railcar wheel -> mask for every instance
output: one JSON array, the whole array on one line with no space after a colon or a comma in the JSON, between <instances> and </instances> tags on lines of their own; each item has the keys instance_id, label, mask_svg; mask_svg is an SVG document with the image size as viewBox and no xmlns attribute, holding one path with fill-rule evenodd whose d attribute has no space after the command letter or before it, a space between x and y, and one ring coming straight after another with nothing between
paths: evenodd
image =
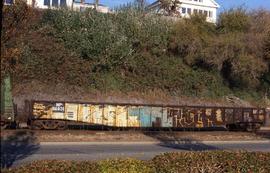
<instances>
[{"instance_id":1,"label":"railcar wheel","mask_svg":"<svg viewBox=\"0 0 270 173\"><path fill-rule=\"evenodd\" d=\"M253 123L249 124L248 124L246 128L246 131L251 132L255 132L259 129L261 125L259 123L251 124Z\"/></svg>"},{"instance_id":2,"label":"railcar wheel","mask_svg":"<svg viewBox=\"0 0 270 173\"><path fill-rule=\"evenodd\" d=\"M58 125L57 129L60 130L66 130L67 129L67 125L66 122L59 122Z\"/></svg>"},{"instance_id":3,"label":"railcar wheel","mask_svg":"<svg viewBox=\"0 0 270 173\"><path fill-rule=\"evenodd\" d=\"M33 121L31 125L31 129L34 130L39 130L43 129L43 125L41 121Z\"/></svg>"},{"instance_id":4,"label":"railcar wheel","mask_svg":"<svg viewBox=\"0 0 270 173\"><path fill-rule=\"evenodd\" d=\"M54 130L58 129L59 125L60 124L58 123L62 121L52 120L45 120L44 122L43 120L44 128L50 130Z\"/></svg>"},{"instance_id":5,"label":"railcar wheel","mask_svg":"<svg viewBox=\"0 0 270 173\"><path fill-rule=\"evenodd\" d=\"M1 122L1 130L3 130L7 128L7 124L3 123L3 125Z\"/></svg>"},{"instance_id":6,"label":"railcar wheel","mask_svg":"<svg viewBox=\"0 0 270 173\"><path fill-rule=\"evenodd\" d=\"M256 130L250 125L249 124L246 128L247 133L248 132L252 132Z\"/></svg>"},{"instance_id":7,"label":"railcar wheel","mask_svg":"<svg viewBox=\"0 0 270 173\"><path fill-rule=\"evenodd\" d=\"M235 128L234 125L230 124L227 124L226 127L228 130L228 131L232 131L236 129Z\"/></svg>"}]
</instances>

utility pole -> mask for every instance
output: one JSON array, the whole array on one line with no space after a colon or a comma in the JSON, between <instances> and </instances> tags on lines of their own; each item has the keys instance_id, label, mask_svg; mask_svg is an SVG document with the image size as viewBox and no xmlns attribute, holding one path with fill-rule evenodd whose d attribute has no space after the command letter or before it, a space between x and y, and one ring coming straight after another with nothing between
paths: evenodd
<instances>
[{"instance_id":1,"label":"utility pole","mask_svg":"<svg viewBox=\"0 0 270 173\"><path fill-rule=\"evenodd\" d=\"M95 0L94 8L96 11L99 5L99 0Z\"/></svg>"},{"instance_id":2,"label":"utility pole","mask_svg":"<svg viewBox=\"0 0 270 173\"><path fill-rule=\"evenodd\" d=\"M1 31L2 31L3 28L2 26L3 22L2 24L3 14L3 12L4 0L1 0L0 5L1 10L0 13L0 25L1 29L0 27ZM0 37L2 41L2 32L1 32L0 31ZM0 46L3 46L1 44L3 43L1 41Z\"/></svg>"},{"instance_id":3,"label":"utility pole","mask_svg":"<svg viewBox=\"0 0 270 173\"><path fill-rule=\"evenodd\" d=\"M144 10L145 4L145 0L137 0L138 5L140 9L140 10Z\"/></svg>"},{"instance_id":4,"label":"utility pole","mask_svg":"<svg viewBox=\"0 0 270 173\"><path fill-rule=\"evenodd\" d=\"M11 79L10 75L6 75L1 83L1 119L1 129L3 129L10 123L14 121L14 109L13 105L12 92ZM1 77L3 77L2 75Z\"/></svg>"}]
</instances>

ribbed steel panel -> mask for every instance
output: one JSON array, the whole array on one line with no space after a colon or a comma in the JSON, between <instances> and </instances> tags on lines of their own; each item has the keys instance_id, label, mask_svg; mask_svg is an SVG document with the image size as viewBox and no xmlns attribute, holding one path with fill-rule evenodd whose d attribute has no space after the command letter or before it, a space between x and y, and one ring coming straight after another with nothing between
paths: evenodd
<instances>
[{"instance_id":1,"label":"ribbed steel panel","mask_svg":"<svg viewBox=\"0 0 270 173\"><path fill-rule=\"evenodd\" d=\"M173 117L169 115L167 109L169 108L162 108L162 127L173 127Z\"/></svg>"},{"instance_id":2,"label":"ribbed steel panel","mask_svg":"<svg viewBox=\"0 0 270 173\"><path fill-rule=\"evenodd\" d=\"M116 125L116 119L115 121L116 113L116 106L109 105L105 105L103 109L103 123L102 123L103 125L114 126Z\"/></svg>"},{"instance_id":3,"label":"ribbed steel panel","mask_svg":"<svg viewBox=\"0 0 270 173\"><path fill-rule=\"evenodd\" d=\"M151 124L151 118L152 108L150 107L144 107L146 106L139 108L140 122L140 127L149 127L153 126Z\"/></svg>"},{"instance_id":4,"label":"ribbed steel panel","mask_svg":"<svg viewBox=\"0 0 270 173\"><path fill-rule=\"evenodd\" d=\"M162 107L152 107L151 118L152 127L161 127L162 123L162 116L163 110L162 112Z\"/></svg>"},{"instance_id":5,"label":"ribbed steel panel","mask_svg":"<svg viewBox=\"0 0 270 173\"><path fill-rule=\"evenodd\" d=\"M103 105L95 105L91 106L91 116L92 114L91 119L92 119L91 122L96 124L100 124L99 125L103 123Z\"/></svg>"},{"instance_id":6,"label":"ribbed steel panel","mask_svg":"<svg viewBox=\"0 0 270 173\"><path fill-rule=\"evenodd\" d=\"M65 105L65 112L66 112L65 116L67 120L79 121L78 120L78 112L79 104L67 103Z\"/></svg>"},{"instance_id":7,"label":"ribbed steel panel","mask_svg":"<svg viewBox=\"0 0 270 173\"><path fill-rule=\"evenodd\" d=\"M91 123L91 105L87 104L81 104L80 107L80 114L82 114L78 117L80 117L79 120L80 121L88 123Z\"/></svg>"},{"instance_id":8,"label":"ribbed steel panel","mask_svg":"<svg viewBox=\"0 0 270 173\"><path fill-rule=\"evenodd\" d=\"M128 127L140 127L140 107L134 106L130 106L128 109Z\"/></svg>"},{"instance_id":9,"label":"ribbed steel panel","mask_svg":"<svg viewBox=\"0 0 270 173\"><path fill-rule=\"evenodd\" d=\"M127 127L128 123L128 111L126 106L117 106L116 111L116 116L115 118L116 122L115 126L120 127Z\"/></svg>"},{"instance_id":10,"label":"ribbed steel panel","mask_svg":"<svg viewBox=\"0 0 270 173\"><path fill-rule=\"evenodd\" d=\"M52 113L51 118L54 119L65 119L65 113L64 115L65 111L65 104L63 103L54 103L52 106Z\"/></svg>"}]
</instances>

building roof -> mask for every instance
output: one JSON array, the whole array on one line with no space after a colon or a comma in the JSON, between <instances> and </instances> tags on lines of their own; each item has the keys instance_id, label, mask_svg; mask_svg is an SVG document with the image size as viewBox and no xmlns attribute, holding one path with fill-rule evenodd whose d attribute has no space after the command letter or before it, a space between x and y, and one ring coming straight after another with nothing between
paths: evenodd
<instances>
[{"instance_id":1,"label":"building roof","mask_svg":"<svg viewBox=\"0 0 270 173\"><path fill-rule=\"evenodd\" d=\"M148 5L147 9L150 10L155 9L159 7L161 3L160 0L158 0L152 3L153 4ZM200 4L199 4L195 2L191 1L179 0L181 4L182 3L188 3L193 5L208 6L210 5ZM220 5L214 0L208 0L212 3L214 4L210 7L219 8L220 8Z\"/></svg>"},{"instance_id":2,"label":"building roof","mask_svg":"<svg viewBox=\"0 0 270 173\"><path fill-rule=\"evenodd\" d=\"M211 2L215 4L217 8L220 8L220 5L214 0L210 0Z\"/></svg>"}]
</instances>

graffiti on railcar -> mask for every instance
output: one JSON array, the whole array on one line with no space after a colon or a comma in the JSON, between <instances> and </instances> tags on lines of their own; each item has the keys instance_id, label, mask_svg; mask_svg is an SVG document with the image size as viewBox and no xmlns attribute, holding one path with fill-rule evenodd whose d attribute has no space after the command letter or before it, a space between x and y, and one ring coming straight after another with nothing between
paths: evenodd
<instances>
[{"instance_id":1,"label":"graffiti on railcar","mask_svg":"<svg viewBox=\"0 0 270 173\"><path fill-rule=\"evenodd\" d=\"M182 118L181 117L182 112L181 109L177 108L167 108L167 113L168 117L172 117L173 121L173 127L181 127L183 126L181 122Z\"/></svg>"},{"instance_id":2,"label":"graffiti on railcar","mask_svg":"<svg viewBox=\"0 0 270 173\"><path fill-rule=\"evenodd\" d=\"M182 118L184 125L184 126L194 128L196 126L197 122L195 122L195 119L196 109L188 108L184 108L183 111Z\"/></svg>"},{"instance_id":3,"label":"graffiti on railcar","mask_svg":"<svg viewBox=\"0 0 270 173\"><path fill-rule=\"evenodd\" d=\"M103 112L103 122L102 124L104 125L113 126L117 123L115 123L116 119L115 121L116 113L116 106L108 105L104 105Z\"/></svg>"},{"instance_id":4,"label":"graffiti on railcar","mask_svg":"<svg viewBox=\"0 0 270 173\"><path fill-rule=\"evenodd\" d=\"M140 107L138 106L130 106L128 109L128 127L140 127Z\"/></svg>"},{"instance_id":5,"label":"graffiti on railcar","mask_svg":"<svg viewBox=\"0 0 270 173\"><path fill-rule=\"evenodd\" d=\"M152 127L161 127L162 124L161 119L162 121L162 114L163 110L162 112L162 107L152 107L151 117L151 121Z\"/></svg>"},{"instance_id":6,"label":"graffiti on railcar","mask_svg":"<svg viewBox=\"0 0 270 173\"><path fill-rule=\"evenodd\" d=\"M199 109L195 109L193 110L195 125L196 128L201 128L205 127L205 123L204 114L203 115L204 110L201 108Z\"/></svg>"},{"instance_id":7,"label":"graffiti on railcar","mask_svg":"<svg viewBox=\"0 0 270 173\"><path fill-rule=\"evenodd\" d=\"M41 119L64 119L65 108L64 103L34 103L33 106L33 114L34 118Z\"/></svg>"},{"instance_id":8,"label":"graffiti on railcar","mask_svg":"<svg viewBox=\"0 0 270 173\"><path fill-rule=\"evenodd\" d=\"M184 108L168 108L168 113L169 117L173 117L173 127L194 127L195 125L195 117L194 110L192 110Z\"/></svg>"},{"instance_id":9,"label":"graffiti on railcar","mask_svg":"<svg viewBox=\"0 0 270 173\"><path fill-rule=\"evenodd\" d=\"M81 104L80 107L79 112L79 116L78 120L84 122L91 122L91 105L87 104Z\"/></svg>"},{"instance_id":10,"label":"graffiti on railcar","mask_svg":"<svg viewBox=\"0 0 270 173\"><path fill-rule=\"evenodd\" d=\"M214 124L213 120L212 109L211 108L207 108L206 110L205 108L205 114L204 118L205 116L205 120L204 123L205 121L205 126L208 127L212 127Z\"/></svg>"},{"instance_id":11,"label":"graffiti on railcar","mask_svg":"<svg viewBox=\"0 0 270 173\"><path fill-rule=\"evenodd\" d=\"M250 121L248 122L255 121L260 121L264 122L265 120L265 110L263 109L246 108L245 108L243 110L243 121Z\"/></svg>"},{"instance_id":12,"label":"graffiti on railcar","mask_svg":"<svg viewBox=\"0 0 270 173\"><path fill-rule=\"evenodd\" d=\"M242 120L242 109L234 109L234 122L241 122Z\"/></svg>"},{"instance_id":13,"label":"graffiti on railcar","mask_svg":"<svg viewBox=\"0 0 270 173\"><path fill-rule=\"evenodd\" d=\"M201 108L195 108L189 107L187 108L168 108L168 113L169 117L173 117L173 127L186 127L195 128L212 127L216 125L224 125L226 123L224 109Z\"/></svg>"},{"instance_id":14,"label":"graffiti on railcar","mask_svg":"<svg viewBox=\"0 0 270 173\"><path fill-rule=\"evenodd\" d=\"M33 113L32 111L34 118L39 118L43 119L47 118L51 118L52 110L52 104L46 103L34 103L33 106Z\"/></svg>"},{"instance_id":15,"label":"graffiti on railcar","mask_svg":"<svg viewBox=\"0 0 270 173\"><path fill-rule=\"evenodd\" d=\"M213 116L214 125L217 126L222 126L226 124L225 115L225 110L220 108L215 108L214 110L213 108L214 118Z\"/></svg>"},{"instance_id":16,"label":"graffiti on railcar","mask_svg":"<svg viewBox=\"0 0 270 173\"><path fill-rule=\"evenodd\" d=\"M128 123L128 117L127 106L117 106L116 109L116 116L115 118L116 122L115 126L118 127L126 127Z\"/></svg>"},{"instance_id":17,"label":"graffiti on railcar","mask_svg":"<svg viewBox=\"0 0 270 173\"><path fill-rule=\"evenodd\" d=\"M234 114L233 109L228 109L230 108L226 109L225 110L225 122L228 122L226 123L232 124L234 121L234 116L233 112Z\"/></svg>"},{"instance_id":18,"label":"graffiti on railcar","mask_svg":"<svg viewBox=\"0 0 270 173\"><path fill-rule=\"evenodd\" d=\"M65 104L66 110L65 109L66 113L66 118L67 120L78 121L78 106L80 105L72 103L67 103Z\"/></svg>"},{"instance_id":19,"label":"graffiti on railcar","mask_svg":"<svg viewBox=\"0 0 270 173\"><path fill-rule=\"evenodd\" d=\"M56 102L52 103L48 102L34 102L32 112L35 119L59 119L75 121L101 125L120 127L165 127L188 128L200 128L222 126L238 122L243 122L257 121L264 122L265 109L247 108L227 108L195 107L173 107L143 106L123 105L97 104L66 103Z\"/></svg>"},{"instance_id":20,"label":"graffiti on railcar","mask_svg":"<svg viewBox=\"0 0 270 173\"><path fill-rule=\"evenodd\" d=\"M170 115L167 110L170 108L162 108L162 127L173 127L173 116Z\"/></svg>"},{"instance_id":21,"label":"graffiti on railcar","mask_svg":"<svg viewBox=\"0 0 270 173\"><path fill-rule=\"evenodd\" d=\"M102 105L91 105L90 108L91 112L90 117L90 122L92 123L101 125L103 122L103 110L104 106Z\"/></svg>"},{"instance_id":22,"label":"graffiti on railcar","mask_svg":"<svg viewBox=\"0 0 270 173\"><path fill-rule=\"evenodd\" d=\"M262 121L265 121L265 115L264 117L265 113L265 110L261 109L259 111L259 118L258 119Z\"/></svg>"},{"instance_id":23,"label":"graffiti on railcar","mask_svg":"<svg viewBox=\"0 0 270 173\"><path fill-rule=\"evenodd\" d=\"M65 117L64 118L65 114L64 116L65 108L65 104L63 103L53 103L51 115L52 120L53 119L64 119Z\"/></svg>"},{"instance_id":24,"label":"graffiti on railcar","mask_svg":"<svg viewBox=\"0 0 270 173\"><path fill-rule=\"evenodd\" d=\"M223 114L223 110L221 109L216 109L215 112L216 117L215 115L216 120L215 118L216 122L217 123L223 123L224 121Z\"/></svg>"},{"instance_id":25,"label":"graffiti on railcar","mask_svg":"<svg viewBox=\"0 0 270 173\"><path fill-rule=\"evenodd\" d=\"M257 109L253 109L253 113L252 111L253 115L253 116L255 120L259 120L259 110Z\"/></svg>"},{"instance_id":26,"label":"graffiti on railcar","mask_svg":"<svg viewBox=\"0 0 270 173\"><path fill-rule=\"evenodd\" d=\"M242 115L243 113L242 117L243 115L242 119L243 117L243 121L246 121L250 122L254 120L253 114L252 113L252 109L244 109Z\"/></svg>"}]
</instances>

